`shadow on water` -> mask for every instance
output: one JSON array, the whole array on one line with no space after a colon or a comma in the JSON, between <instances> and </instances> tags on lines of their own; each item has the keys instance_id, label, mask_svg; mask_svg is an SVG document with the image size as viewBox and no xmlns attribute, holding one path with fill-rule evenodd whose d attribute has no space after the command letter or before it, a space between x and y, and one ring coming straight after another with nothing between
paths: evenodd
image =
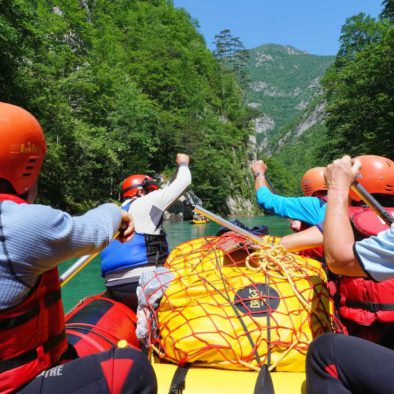
<instances>
[{"instance_id":1,"label":"shadow on water","mask_svg":"<svg viewBox=\"0 0 394 394\"><path fill-rule=\"evenodd\" d=\"M101 276L100 261L99 257L94 260L80 273L67 284L62 290L65 311L69 311L81 298L104 291L104 281ZM191 239L209 235L215 235L220 226L213 222L202 224L192 224L188 221L181 221L177 222L165 222L165 228L167 235L170 249L183 242ZM290 233L289 222L285 219L279 218L275 216L264 216L262 217L237 217L237 219L250 228L257 225L266 225L271 235L283 236ZM60 266L60 272L62 272L70 266L73 262L66 262Z\"/></svg>"}]
</instances>

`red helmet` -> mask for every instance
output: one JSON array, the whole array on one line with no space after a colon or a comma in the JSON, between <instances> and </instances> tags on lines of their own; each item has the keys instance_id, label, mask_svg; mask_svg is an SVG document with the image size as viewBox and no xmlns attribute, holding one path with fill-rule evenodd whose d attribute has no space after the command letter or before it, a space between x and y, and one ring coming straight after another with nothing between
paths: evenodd
<instances>
[{"instance_id":1,"label":"red helmet","mask_svg":"<svg viewBox=\"0 0 394 394\"><path fill-rule=\"evenodd\" d=\"M45 157L46 149L45 137L42 129L36 118L28 112L20 107L5 103L0 103L0 136L1 140L0 149L0 178L4 179L10 182L18 195L22 195L32 188L38 177L43 162Z\"/></svg>"},{"instance_id":2,"label":"red helmet","mask_svg":"<svg viewBox=\"0 0 394 394\"><path fill-rule=\"evenodd\" d=\"M381 156L371 155L364 155L354 158L360 161L362 166L360 170L360 174L357 180L369 193L375 194L394 195L394 162L387 158ZM351 191L349 195L353 201L360 201L360 198L356 194Z\"/></svg>"},{"instance_id":3,"label":"red helmet","mask_svg":"<svg viewBox=\"0 0 394 394\"><path fill-rule=\"evenodd\" d=\"M140 174L136 174L128 177L124 180L121 186L121 195L123 199L127 198L132 198L138 194L139 189L145 189L147 193L160 189L159 188L158 184L150 177L146 175Z\"/></svg>"},{"instance_id":4,"label":"red helmet","mask_svg":"<svg viewBox=\"0 0 394 394\"><path fill-rule=\"evenodd\" d=\"M304 196L313 196L316 192L321 191L327 191L327 186L325 182L324 173L324 167L314 167L305 172L302 178L301 182L301 186Z\"/></svg>"}]
</instances>

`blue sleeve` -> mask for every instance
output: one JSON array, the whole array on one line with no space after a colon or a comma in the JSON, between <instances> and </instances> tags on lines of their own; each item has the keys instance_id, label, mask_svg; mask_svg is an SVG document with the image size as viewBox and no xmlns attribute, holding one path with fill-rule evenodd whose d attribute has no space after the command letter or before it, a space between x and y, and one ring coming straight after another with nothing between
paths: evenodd
<instances>
[{"instance_id":1,"label":"blue sleeve","mask_svg":"<svg viewBox=\"0 0 394 394\"><path fill-rule=\"evenodd\" d=\"M390 229L383 231L376 236L373 236L362 240L355 243L354 249L355 255L366 273L376 281L380 282L394 277L394 223Z\"/></svg>"},{"instance_id":2,"label":"blue sleeve","mask_svg":"<svg viewBox=\"0 0 394 394\"><path fill-rule=\"evenodd\" d=\"M285 197L274 194L267 187L263 186L257 190L256 195L258 204L269 212L279 216L296 220L300 220L311 225L315 225L322 222L324 220L326 208L326 204L316 197Z\"/></svg>"}]
</instances>

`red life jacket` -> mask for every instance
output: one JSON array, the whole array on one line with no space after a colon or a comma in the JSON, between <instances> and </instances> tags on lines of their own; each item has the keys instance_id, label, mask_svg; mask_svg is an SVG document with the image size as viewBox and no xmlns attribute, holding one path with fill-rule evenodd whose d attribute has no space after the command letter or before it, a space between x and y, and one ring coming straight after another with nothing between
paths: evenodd
<instances>
[{"instance_id":1,"label":"red life jacket","mask_svg":"<svg viewBox=\"0 0 394 394\"><path fill-rule=\"evenodd\" d=\"M378 283L370 279L347 277L338 277L339 303L339 312L340 316L350 321L362 326L372 326L375 322L384 323L394 323L394 278ZM357 237L361 239L378 233L388 228L381 220L371 209L362 207L351 207L349 210L349 216L352 222ZM385 208L390 212L394 212L394 208Z\"/></svg>"},{"instance_id":2,"label":"red life jacket","mask_svg":"<svg viewBox=\"0 0 394 394\"><path fill-rule=\"evenodd\" d=\"M341 317L364 326L369 326L376 322L385 323L394 323L394 279L392 279L377 283L370 279L346 277L341 277L339 281L339 293L340 297L339 304L339 312Z\"/></svg>"},{"instance_id":3,"label":"red life jacket","mask_svg":"<svg viewBox=\"0 0 394 394\"><path fill-rule=\"evenodd\" d=\"M349 217L355 229L359 234L363 238L371 236L376 235L380 232L389 228L382 219L371 209L367 207L349 207ZM394 208L384 208L394 217Z\"/></svg>"},{"instance_id":4,"label":"red life jacket","mask_svg":"<svg viewBox=\"0 0 394 394\"><path fill-rule=\"evenodd\" d=\"M41 372L56 364L68 347L64 329L64 315L57 267L44 273L24 301L16 306L0 312L0 334L2 339L0 343L0 393L8 393L14 391L34 378ZM10 200L20 203L26 202L13 196L0 195L0 200Z\"/></svg>"}]
</instances>

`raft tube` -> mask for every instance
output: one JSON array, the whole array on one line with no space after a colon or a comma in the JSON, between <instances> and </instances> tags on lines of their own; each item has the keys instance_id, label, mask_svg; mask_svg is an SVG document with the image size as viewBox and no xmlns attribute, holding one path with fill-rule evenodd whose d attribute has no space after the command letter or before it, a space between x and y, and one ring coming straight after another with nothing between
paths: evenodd
<instances>
[{"instance_id":1,"label":"raft tube","mask_svg":"<svg viewBox=\"0 0 394 394\"><path fill-rule=\"evenodd\" d=\"M88 297L83 300L65 316L66 330L68 341L75 349L79 357L107 350L114 346L130 346L136 348L140 348L139 342L135 333L136 321L137 321L135 313L125 305L100 294L94 296Z\"/></svg>"},{"instance_id":2,"label":"raft tube","mask_svg":"<svg viewBox=\"0 0 394 394\"><path fill-rule=\"evenodd\" d=\"M259 394L306 394L306 377L305 373L282 372L271 372L270 375L272 379L273 386L273 390L269 391L267 388L259 386L258 379L260 378L258 372L248 371L234 371L210 368L191 367L181 372L176 365L166 363L154 362L153 365L158 381L158 394L180 393L185 394ZM183 391L176 391L180 387L184 387Z\"/></svg>"},{"instance_id":3,"label":"raft tube","mask_svg":"<svg viewBox=\"0 0 394 394\"><path fill-rule=\"evenodd\" d=\"M194 219L189 223L194 224L205 224L209 221L207 220L198 220Z\"/></svg>"}]
</instances>

